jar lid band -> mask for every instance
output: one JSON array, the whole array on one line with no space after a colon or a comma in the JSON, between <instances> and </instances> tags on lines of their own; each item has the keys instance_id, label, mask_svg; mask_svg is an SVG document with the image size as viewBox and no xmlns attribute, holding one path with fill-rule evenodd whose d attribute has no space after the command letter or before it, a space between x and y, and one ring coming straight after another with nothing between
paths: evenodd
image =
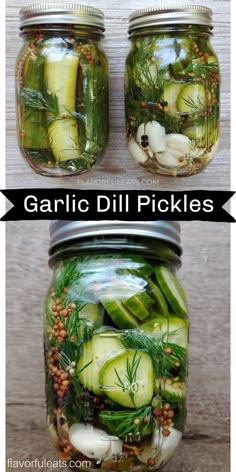
<instances>
[{"instance_id":1,"label":"jar lid band","mask_svg":"<svg viewBox=\"0 0 236 472\"><path fill-rule=\"evenodd\" d=\"M132 13L129 17L129 32L130 34L142 28L155 26L170 25L188 24L189 25L205 25L212 28L212 10L208 8L203 6L193 5L171 5L167 7L163 6L149 8L138 10Z\"/></svg>"},{"instance_id":2,"label":"jar lid band","mask_svg":"<svg viewBox=\"0 0 236 472\"><path fill-rule=\"evenodd\" d=\"M169 221L126 221L114 220L110 221L106 220L98 221L70 221L55 220L51 222L50 229L50 243L49 254L51 254L55 247L69 241L102 236L137 236L146 238L146 237L169 242L175 246L180 254L182 250L180 243L180 226L178 223Z\"/></svg>"},{"instance_id":3,"label":"jar lid band","mask_svg":"<svg viewBox=\"0 0 236 472\"><path fill-rule=\"evenodd\" d=\"M62 4L54 3L43 3L41 4L35 4L25 7L20 10L20 27L21 29L27 26L43 24L71 24L87 26L99 28L103 31L105 30L104 23L104 15L102 11L96 8L84 5L69 3Z\"/></svg>"}]
</instances>

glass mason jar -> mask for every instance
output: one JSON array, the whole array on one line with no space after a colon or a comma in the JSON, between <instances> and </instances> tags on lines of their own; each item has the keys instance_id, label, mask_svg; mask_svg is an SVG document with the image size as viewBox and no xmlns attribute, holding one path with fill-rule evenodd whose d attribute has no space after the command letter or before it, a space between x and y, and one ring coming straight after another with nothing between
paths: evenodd
<instances>
[{"instance_id":1,"label":"glass mason jar","mask_svg":"<svg viewBox=\"0 0 236 472\"><path fill-rule=\"evenodd\" d=\"M182 436L186 414L186 393L188 330L187 302L176 272L180 264L181 249L180 245L179 226L172 222L140 222L104 221L87 222L55 221L51 227L50 265L54 272L45 303L45 341L46 387L49 429L60 459L85 470L98 468L124 472L128 470L140 471L159 470L170 458L178 446Z\"/></svg>"},{"instance_id":2,"label":"glass mason jar","mask_svg":"<svg viewBox=\"0 0 236 472\"><path fill-rule=\"evenodd\" d=\"M212 29L212 11L206 7L193 6L161 7L142 10L133 13L130 17L129 33L132 44L126 63L126 113L128 148L131 155L137 162L150 172L167 175L178 176L186 176L200 172L213 157L217 150L219 135L219 66L217 58L210 42L210 37Z\"/></svg>"},{"instance_id":3,"label":"glass mason jar","mask_svg":"<svg viewBox=\"0 0 236 472\"><path fill-rule=\"evenodd\" d=\"M20 30L25 42L18 58L16 68L17 129L19 146L23 155L33 169L40 174L48 176L63 176L77 174L91 170L103 155L108 136L108 62L101 45L104 28L104 15L100 10L82 5L70 4L50 4L32 5L21 10L20 15L21 21Z\"/></svg>"}]
</instances>

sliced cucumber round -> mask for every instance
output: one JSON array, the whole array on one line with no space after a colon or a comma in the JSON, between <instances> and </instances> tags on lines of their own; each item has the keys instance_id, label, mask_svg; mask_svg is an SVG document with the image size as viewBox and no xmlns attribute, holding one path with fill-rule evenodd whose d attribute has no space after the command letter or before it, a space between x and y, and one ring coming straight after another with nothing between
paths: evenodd
<instances>
[{"instance_id":1,"label":"sliced cucumber round","mask_svg":"<svg viewBox=\"0 0 236 472\"><path fill-rule=\"evenodd\" d=\"M100 387L99 376L100 370L107 361L107 360L112 358L118 354L125 352L125 348L122 342L118 339L116 335L107 337L102 334L94 336L91 341L84 344L83 351L81 356L77 365L78 374L78 378L81 383L86 388L92 391L97 394L102 394ZM108 332L106 330L106 335Z\"/></svg>"},{"instance_id":2,"label":"sliced cucumber round","mask_svg":"<svg viewBox=\"0 0 236 472\"><path fill-rule=\"evenodd\" d=\"M192 126L187 126L187 127L182 129L183 134L187 136L192 140L201 140L205 137L206 133L206 126L204 125L200 125L196 126L194 125L190 125Z\"/></svg>"},{"instance_id":3,"label":"sliced cucumber round","mask_svg":"<svg viewBox=\"0 0 236 472\"><path fill-rule=\"evenodd\" d=\"M149 355L141 351L127 351L110 360L108 360L101 370L99 377L101 388L105 394L115 402L127 408L138 408L150 403L152 399L154 390L154 374L152 361Z\"/></svg>"},{"instance_id":4,"label":"sliced cucumber round","mask_svg":"<svg viewBox=\"0 0 236 472\"><path fill-rule=\"evenodd\" d=\"M186 396L186 387L184 383L178 382L174 382L169 383L169 379L156 379L156 392L162 397L166 400L177 403L182 402L182 401Z\"/></svg>"},{"instance_id":5,"label":"sliced cucumber round","mask_svg":"<svg viewBox=\"0 0 236 472\"><path fill-rule=\"evenodd\" d=\"M79 313L79 318L85 319L91 322L94 328L95 329L96 329L102 326L103 322L103 312L104 310L102 306L94 303L89 303L81 309Z\"/></svg>"},{"instance_id":6,"label":"sliced cucumber round","mask_svg":"<svg viewBox=\"0 0 236 472\"><path fill-rule=\"evenodd\" d=\"M164 90L163 99L164 102L165 100L168 104L165 109L167 111L174 114L178 112L176 105L178 97L180 93L183 86L183 83L173 82L169 82L171 83L166 83Z\"/></svg>"},{"instance_id":7,"label":"sliced cucumber round","mask_svg":"<svg viewBox=\"0 0 236 472\"><path fill-rule=\"evenodd\" d=\"M155 318L148 322L141 325L141 328L145 331L149 333L153 336L158 339L162 337L164 342L168 342L180 346L187 350L188 342L189 325L188 321L182 318L179 318L173 315L169 315L169 317L167 318L160 316Z\"/></svg>"},{"instance_id":8,"label":"sliced cucumber round","mask_svg":"<svg viewBox=\"0 0 236 472\"><path fill-rule=\"evenodd\" d=\"M203 111L205 107L206 95L204 86L201 84L185 84L182 88L177 100L176 106L178 112L185 113L194 114L200 111Z\"/></svg>"},{"instance_id":9,"label":"sliced cucumber round","mask_svg":"<svg viewBox=\"0 0 236 472\"><path fill-rule=\"evenodd\" d=\"M175 273L164 266L159 266L155 268L155 274L158 282L168 302L176 314L180 316L187 316L188 310L186 297L182 287Z\"/></svg>"}]
</instances>

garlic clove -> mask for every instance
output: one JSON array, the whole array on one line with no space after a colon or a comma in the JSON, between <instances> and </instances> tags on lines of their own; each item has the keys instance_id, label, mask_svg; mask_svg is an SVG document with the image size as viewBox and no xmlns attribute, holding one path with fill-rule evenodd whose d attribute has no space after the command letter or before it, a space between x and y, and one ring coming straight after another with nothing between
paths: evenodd
<instances>
[{"instance_id":1,"label":"garlic clove","mask_svg":"<svg viewBox=\"0 0 236 472\"><path fill-rule=\"evenodd\" d=\"M169 428L170 433L169 436L163 436L161 430L156 430L153 435L151 442L148 440L142 449L141 452L138 456L138 458L141 462L146 464L149 458L155 458L156 467L160 465L164 462L167 462L169 458L173 455L176 449L177 449L182 437L182 433L174 428Z\"/></svg>"},{"instance_id":2,"label":"garlic clove","mask_svg":"<svg viewBox=\"0 0 236 472\"><path fill-rule=\"evenodd\" d=\"M148 157L147 155L139 145L133 138L131 138L128 143L128 149L130 153L134 160L135 160L139 163L142 164L147 161Z\"/></svg>"},{"instance_id":3,"label":"garlic clove","mask_svg":"<svg viewBox=\"0 0 236 472\"><path fill-rule=\"evenodd\" d=\"M147 123L145 129L146 133L145 133L148 137L149 146L153 152L161 152L165 150L166 144L166 138L165 127L161 126L159 122L155 121L152 121Z\"/></svg>"},{"instance_id":4,"label":"garlic clove","mask_svg":"<svg viewBox=\"0 0 236 472\"><path fill-rule=\"evenodd\" d=\"M183 153L177 150L173 149L168 146L167 146L165 152L156 154L156 158L159 163L163 166L176 168L177 167L182 167L186 165L188 160L184 158Z\"/></svg>"},{"instance_id":5,"label":"garlic clove","mask_svg":"<svg viewBox=\"0 0 236 472\"><path fill-rule=\"evenodd\" d=\"M165 150L165 128L162 126L156 121L150 121L145 124L143 123L139 125L137 132L137 140L141 147L145 137L146 137L146 147L149 147L151 151L156 152L161 152Z\"/></svg>"},{"instance_id":6,"label":"garlic clove","mask_svg":"<svg viewBox=\"0 0 236 472\"><path fill-rule=\"evenodd\" d=\"M118 456L122 453L123 449L123 441L118 438L119 437L114 436L110 436L110 448L106 457L106 460L109 460L113 458L114 457Z\"/></svg>"},{"instance_id":7,"label":"garlic clove","mask_svg":"<svg viewBox=\"0 0 236 472\"><path fill-rule=\"evenodd\" d=\"M105 431L95 428L91 425L87 425L75 423L69 428L69 439L73 447L79 451L85 456L92 459L103 459L107 455L109 451L111 446L111 442L110 437Z\"/></svg>"},{"instance_id":8,"label":"garlic clove","mask_svg":"<svg viewBox=\"0 0 236 472\"><path fill-rule=\"evenodd\" d=\"M181 134L177 134L171 133L173 134L167 134L166 137L166 144L167 146L176 150L181 151L181 152L183 156L188 153L190 152L191 142L188 136Z\"/></svg>"}]
</instances>

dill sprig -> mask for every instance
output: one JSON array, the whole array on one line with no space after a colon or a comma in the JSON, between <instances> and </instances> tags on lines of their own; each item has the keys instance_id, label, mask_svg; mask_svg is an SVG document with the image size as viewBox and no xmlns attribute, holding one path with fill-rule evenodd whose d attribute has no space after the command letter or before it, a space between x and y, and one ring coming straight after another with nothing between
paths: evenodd
<instances>
[{"instance_id":1,"label":"dill sprig","mask_svg":"<svg viewBox=\"0 0 236 472\"><path fill-rule=\"evenodd\" d=\"M147 352L150 356L152 358L153 366L157 376L163 377L167 376L171 376L171 369L176 369L176 363L179 363L179 377L184 380L186 375L187 350L182 347L173 343L163 341L167 334L170 336L176 334L177 330L170 333L171 334L165 333L159 338L155 338L151 335L143 331L133 330L125 330L120 336L126 348L139 350Z\"/></svg>"},{"instance_id":2,"label":"dill sprig","mask_svg":"<svg viewBox=\"0 0 236 472\"><path fill-rule=\"evenodd\" d=\"M191 98L193 97L188 96L187 98L184 97L182 98L185 104L191 109L192 113L197 113L199 114L204 112L204 104L199 97L198 95L197 100L198 101L195 101Z\"/></svg>"},{"instance_id":3,"label":"dill sprig","mask_svg":"<svg viewBox=\"0 0 236 472\"><path fill-rule=\"evenodd\" d=\"M24 102L25 106L29 107L33 109L43 110L47 112L52 114L54 117L58 117L59 115L58 97L54 94L47 94L47 96L43 95L43 93L32 89L27 87L23 87L21 94L22 97Z\"/></svg>"},{"instance_id":4,"label":"dill sprig","mask_svg":"<svg viewBox=\"0 0 236 472\"><path fill-rule=\"evenodd\" d=\"M145 406L147 407L138 408L134 410L115 411L107 410L99 413L99 419L103 425L107 427L109 434L114 434L120 438L124 439L124 440L128 439L131 434L136 441L143 436L150 434L153 430L155 426L155 420L152 414L152 406Z\"/></svg>"},{"instance_id":5,"label":"dill sprig","mask_svg":"<svg viewBox=\"0 0 236 472\"><path fill-rule=\"evenodd\" d=\"M203 78L206 79L210 80L212 76L212 73L218 74L219 72L219 66L217 62L212 62L214 63L206 64L201 64L191 63L185 68L184 73L186 75L190 73L190 74L194 74L194 79L198 78L202 80Z\"/></svg>"},{"instance_id":6,"label":"dill sprig","mask_svg":"<svg viewBox=\"0 0 236 472\"><path fill-rule=\"evenodd\" d=\"M118 382L115 382L115 385L121 388L123 392L126 392L128 388L130 398L135 408L135 393L133 389L134 384L135 385L137 377L137 370L139 366L141 359L141 354L138 359L137 357L138 353L136 351L133 357L131 363L127 357L126 366L126 372L125 376L127 380L128 384L123 382L116 368L114 369L118 380Z\"/></svg>"}]
</instances>

